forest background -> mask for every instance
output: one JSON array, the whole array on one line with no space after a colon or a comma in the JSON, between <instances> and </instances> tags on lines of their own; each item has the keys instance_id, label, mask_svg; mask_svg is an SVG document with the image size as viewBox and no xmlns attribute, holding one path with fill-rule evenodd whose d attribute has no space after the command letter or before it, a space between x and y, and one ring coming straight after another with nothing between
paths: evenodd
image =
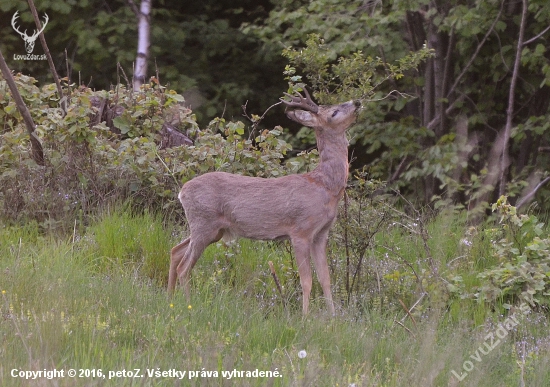
<instances>
[{"instance_id":1,"label":"forest background","mask_svg":"<svg viewBox=\"0 0 550 387\"><path fill-rule=\"evenodd\" d=\"M365 55L390 63L427 44L435 55L403 78L381 85L371 99L383 98L392 90L401 91L374 104L367 104L359 124L350 133L354 169L366 166L371 178L382 180L423 204L454 206L483 211L502 194L507 194L512 202L528 203L535 195L540 206L547 208L548 192L541 184L548 177L550 70L547 46L550 21L550 8L546 1L384 1L287 0L283 1L159 1L153 3L150 18L149 77L158 75L161 83L182 94L202 128L215 117L243 120L242 106L246 104L249 112L259 114L276 102L287 85L282 72L288 60L280 54L285 47L303 47L312 33L322 38L327 64L361 51ZM136 57L138 19L129 1L37 1L38 13L48 12L49 22L45 33L58 73L73 83L104 91L121 81L121 69L131 78ZM7 0L0 5L1 48L4 53L21 53L23 42L9 22L14 12L19 10L22 29L33 29L33 20L26 2ZM298 151L314 146L312 132L294 127L281 119L280 111L272 109L261 123L261 127L288 126L292 134L285 137ZM11 69L35 77L40 85L52 80L45 61L17 61L6 54ZM334 102L327 97L324 101L319 85L312 84L320 102ZM313 76L303 82L313 83L319 69L309 69ZM34 54L43 53L38 43Z\"/></svg>"}]
</instances>

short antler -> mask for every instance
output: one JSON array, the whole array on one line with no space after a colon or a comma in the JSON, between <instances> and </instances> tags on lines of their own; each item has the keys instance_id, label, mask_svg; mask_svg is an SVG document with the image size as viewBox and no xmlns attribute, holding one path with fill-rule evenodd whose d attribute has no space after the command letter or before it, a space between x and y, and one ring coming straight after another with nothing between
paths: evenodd
<instances>
[{"instance_id":1,"label":"short antler","mask_svg":"<svg viewBox=\"0 0 550 387\"><path fill-rule=\"evenodd\" d=\"M300 108L317 114L319 107L311 98L306 88L304 87L305 98L298 91L296 96L287 93L283 93L288 97L290 97L291 101L286 100L281 98L282 102L289 107L295 107Z\"/></svg>"}]
</instances>

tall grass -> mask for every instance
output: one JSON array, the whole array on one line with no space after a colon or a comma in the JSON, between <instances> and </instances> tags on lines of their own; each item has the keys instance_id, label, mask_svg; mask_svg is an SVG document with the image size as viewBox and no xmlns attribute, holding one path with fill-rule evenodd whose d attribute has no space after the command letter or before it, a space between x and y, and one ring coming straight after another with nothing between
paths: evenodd
<instances>
[{"instance_id":1,"label":"tall grass","mask_svg":"<svg viewBox=\"0 0 550 387\"><path fill-rule=\"evenodd\" d=\"M171 299L167 297L161 278L167 274L169 248L177 242L179 232L164 227L160 219L151 214L136 215L126 211L115 210L105 213L81 235L59 238L40 235L38 227L0 228L0 288L2 292L0 326L0 385L5 386L103 386L230 386L491 386L546 386L550 376L550 342L547 316L533 312L525 317L497 347L478 361L470 359L488 334L494 331L505 317L469 300L446 303L451 307L436 307L429 298L413 321L395 299L379 307L368 304L348 304L340 298L337 317L328 317L319 291L313 301L310 315L303 319L300 312L299 285L290 254L283 245L245 241L235 246L214 245L209 247L193 272L192 297L189 301L179 292ZM431 254L441 267L460 257L465 227L459 220L438 218L428 224ZM412 264L425 258L425 246L414 235L392 230L380 235L377 244L399 246L402 257ZM105 377L86 377L26 380L10 376L13 370L100 370ZM276 371L282 376L274 378L236 377L230 380L222 377L221 371L256 371ZM179 380L169 376L147 377L147 370L197 371L196 377ZM282 296L277 292L267 264L273 260L284 289ZM139 368L143 378L120 377L109 379L109 371L129 371ZM451 371L464 374L464 361L472 361L475 367L460 383ZM484 255L483 240L478 239L471 248ZM465 263L456 266L462 276L471 269ZM218 371L218 377L201 376L200 371ZM391 285L391 279L382 282L383 287ZM398 293L383 293L387 299Z\"/></svg>"},{"instance_id":2,"label":"tall grass","mask_svg":"<svg viewBox=\"0 0 550 387\"><path fill-rule=\"evenodd\" d=\"M129 210L124 211L119 208L105 211L100 221L89 228L87 236L91 237L95 251L91 263L99 269L108 272L119 270L126 272L130 269L135 270L141 275L148 278L163 281L167 275L166 255L172 243L171 234L166 232L159 217L148 212L135 217Z\"/></svg>"}]
</instances>

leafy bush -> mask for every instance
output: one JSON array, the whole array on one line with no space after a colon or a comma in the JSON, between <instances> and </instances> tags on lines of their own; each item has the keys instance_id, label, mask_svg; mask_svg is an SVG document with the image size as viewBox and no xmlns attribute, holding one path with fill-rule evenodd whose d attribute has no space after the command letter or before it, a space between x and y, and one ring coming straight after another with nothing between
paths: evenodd
<instances>
[{"instance_id":1,"label":"leafy bush","mask_svg":"<svg viewBox=\"0 0 550 387\"><path fill-rule=\"evenodd\" d=\"M512 303L519 300L526 300L532 305L550 305L550 238L544 224L539 222L535 215L517 215L516 208L507 203L507 199L503 196L493 206L493 211L498 211L500 215L500 223L502 227L502 238L494 242L494 254L499 258L500 266L485 271L479 274L484 283L476 295L478 299L492 301L501 297L505 302Z\"/></svg>"},{"instance_id":2,"label":"leafy bush","mask_svg":"<svg viewBox=\"0 0 550 387\"><path fill-rule=\"evenodd\" d=\"M144 85L139 92L133 93L120 84L109 91L93 91L84 87L72 90L66 87L68 107L64 113L60 108L54 85L37 88L33 78L17 74L16 82L37 126L36 130L43 143L46 159L45 167L37 166L29 157L28 140L22 120L11 97L7 93L0 98L0 119L3 125L0 134L0 203L6 221L26 221L34 218L42 227L50 229L63 228L71 231L75 219L83 220L96 209L109 203L124 201L129 198L145 207L163 211L168 216L181 215L181 208L175 195L183 183L198 174L216 170L259 176L272 177L306 168L313 155L302 154L286 166L280 161L291 148L281 137L282 129L265 130L254 138L245 137L245 125L241 122L227 122L221 118L215 119L203 130L199 129L192 111L183 105L183 97L155 83ZM195 140L193 145L164 149L160 146L162 125L166 122ZM0 79L0 87L5 89L5 82Z\"/></svg>"},{"instance_id":3,"label":"leafy bush","mask_svg":"<svg viewBox=\"0 0 550 387\"><path fill-rule=\"evenodd\" d=\"M487 236L491 238L491 246L490 251L498 261L497 265L486 268L477 275L480 282L478 286L473 287L473 294L468 294L463 285L461 277L455 277L452 289L463 297L471 297L475 299L493 304L502 303L505 308L509 308L514 304L526 301L533 306L550 306L550 237L547 227L537 219L535 215L517 214L516 208L509 204L506 197L502 196L492 207L500 216L498 227L486 231Z\"/></svg>"}]
</instances>

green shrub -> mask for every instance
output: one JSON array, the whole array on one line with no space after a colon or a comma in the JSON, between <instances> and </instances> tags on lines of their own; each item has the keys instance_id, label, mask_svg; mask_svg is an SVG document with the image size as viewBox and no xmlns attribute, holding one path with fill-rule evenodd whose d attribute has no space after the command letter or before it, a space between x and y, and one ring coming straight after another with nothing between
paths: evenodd
<instances>
[{"instance_id":1,"label":"green shrub","mask_svg":"<svg viewBox=\"0 0 550 387\"><path fill-rule=\"evenodd\" d=\"M493 305L502 304L505 308L509 308L513 305L526 301L532 306L550 306L550 237L547 227L533 215L517 214L516 208L509 204L506 197L502 195L492 208L499 213L499 221L497 227L484 230L485 239L489 238L491 242L489 252L496 261L496 265L492 265L483 269L477 276L479 284L471 288L471 292L463 285L461 276L455 277L452 288L463 297L471 297L479 301L487 302Z\"/></svg>"},{"instance_id":2,"label":"green shrub","mask_svg":"<svg viewBox=\"0 0 550 387\"><path fill-rule=\"evenodd\" d=\"M45 167L36 165L29 155L28 138L21 117L8 93L0 99L0 120L3 130L0 134L0 205L3 209L3 219L12 222L22 222L34 219L44 228L72 232L75 218L84 221L99 207L130 199L146 208L163 211L167 217L181 218L182 210L176 199L177 193L183 183L198 174L217 170L256 176L273 177L305 169L315 155L301 154L286 165L280 162L291 148L281 137L282 129L264 130L257 135L245 136L246 128L242 122L227 122L222 118L214 119L207 128L199 130L192 112L183 105L183 97L158 85L146 85L135 94L120 84L108 91L93 91L84 87L70 90L66 112L60 109L53 84L38 88L33 78L17 74L16 81L37 126L36 131L42 141L46 159ZM161 128L166 122L194 139L194 145L160 149ZM4 82L0 77L0 87L5 88Z\"/></svg>"}]
</instances>

